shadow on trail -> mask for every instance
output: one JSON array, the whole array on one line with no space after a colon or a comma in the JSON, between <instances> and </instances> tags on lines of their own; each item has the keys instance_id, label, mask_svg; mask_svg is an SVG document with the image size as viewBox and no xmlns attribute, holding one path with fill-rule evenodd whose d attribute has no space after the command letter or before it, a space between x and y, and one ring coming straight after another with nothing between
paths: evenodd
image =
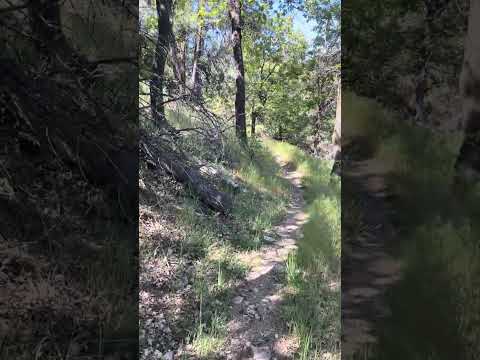
<instances>
[{"instance_id":1,"label":"shadow on trail","mask_svg":"<svg viewBox=\"0 0 480 360\"><path fill-rule=\"evenodd\" d=\"M349 358L367 344L374 343L379 335L378 323L389 314L389 308L385 300L385 291L399 279L401 266L389 253L389 249L394 237L394 233L390 218L390 211L385 200L386 188L381 175L373 162L367 161L345 162L342 171L342 208L346 210L342 211L342 356Z\"/></svg>"}]
</instances>

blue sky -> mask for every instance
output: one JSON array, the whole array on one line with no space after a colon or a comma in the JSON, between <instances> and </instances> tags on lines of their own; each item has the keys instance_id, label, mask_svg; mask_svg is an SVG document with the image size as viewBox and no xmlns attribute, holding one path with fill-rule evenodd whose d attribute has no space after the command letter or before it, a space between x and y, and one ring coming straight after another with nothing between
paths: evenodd
<instances>
[{"instance_id":1,"label":"blue sky","mask_svg":"<svg viewBox=\"0 0 480 360\"><path fill-rule=\"evenodd\" d=\"M290 14L293 18L294 29L303 33L308 42L312 45L312 42L315 37L315 33L314 29L315 23L314 21L307 21L302 12L295 10L293 10ZM278 0L274 0L273 5L273 10L279 10L280 5Z\"/></svg>"},{"instance_id":2,"label":"blue sky","mask_svg":"<svg viewBox=\"0 0 480 360\"><path fill-rule=\"evenodd\" d=\"M303 16L302 12L294 11L293 16L294 29L303 33L310 44L312 44L312 40L315 38L315 34L314 27L315 23L313 21L307 22L307 19Z\"/></svg>"}]
</instances>

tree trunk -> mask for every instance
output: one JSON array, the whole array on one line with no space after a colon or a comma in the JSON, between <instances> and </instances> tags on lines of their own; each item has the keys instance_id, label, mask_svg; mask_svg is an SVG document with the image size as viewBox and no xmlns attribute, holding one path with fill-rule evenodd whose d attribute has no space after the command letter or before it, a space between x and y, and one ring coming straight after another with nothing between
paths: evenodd
<instances>
[{"instance_id":1,"label":"tree trunk","mask_svg":"<svg viewBox=\"0 0 480 360\"><path fill-rule=\"evenodd\" d=\"M338 145L338 147L340 147L341 141L341 83L339 82L337 89L336 110L336 116L334 130L332 137L332 142L334 145Z\"/></svg>"},{"instance_id":2,"label":"tree trunk","mask_svg":"<svg viewBox=\"0 0 480 360\"><path fill-rule=\"evenodd\" d=\"M200 72L200 65L199 63L203 54L204 42L204 24L203 19L200 22L196 35L193 57L192 78L191 76L192 91L194 98L201 98L201 92L202 88ZM204 1L200 0L199 5L199 10L204 7Z\"/></svg>"},{"instance_id":3,"label":"tree trunk","mask_svg":"<svg viewBox=\"0 0 480 360\"><path fill-rule=\"evenodd\" d=\"M163 98L164 76L166 60L170 42L171 32L171 28L170 17L172 8L172 4L171 0L157 0L156 4L157 16L157 22L158 34L155 53L152 76L150 83L150 105L153 119L158 125L162 127L166 125L164 101Z\"/></svg>"},{"instance_id":4,"label":"tree trunk","mask_svg":"<svg viewBox=\"0 0 480 360\"><path fill-rule=\"evenodd\" d=\"M177 43L175 40L174 36L172 36L170 45L172 64L173 62L174 75L176 79L180 85L185 86L186 84L186 80L184 64L183 59L179 57Z\"/></svg>"},{"instance_id":5,"label":"tree trunk","mask_svg":"<svg viewBox=\"0 0 480 360\"><path fill-rule=\"evenodd\" d=\"M200 66L199 62L203 52L204 40L203 31L200 27L197 33L194 51L194 57L192 71L192 76L191 80L192 88L193 97L200 98L201 94L202 86L200 72Z\"/></svg>"},{"instance_id":6,"label":"tree trunk","mask_svg":"<svg viewBox=\"0 0 480 360\"><path fill-rule=\"evenodd\" d=\"M319 153L319 149L321 134L321 122L322 108L321 104L318 104L316 118L314 126L314 133L313 138L314 136L313 143L313 153L315 156Z\"/></svg>"},{"instance_id":7,"label":"tree trunk","mask_svg":"<svg viewBox=\"0 0 480 360\"><path fill-rule=\"evenodd\" d=\"M476 38L480 30L480 0L471 0L467 37L466 36L463 67L460 82L463 100L463 116L465 128L465 137L456 163L457 175L457 181L480 181L480 46Z\"/></svg>"},{"instance_id":8,"label":"tree trunk","mask_svg":"<svg viewBox=\"0 0 480 360\"><path fill-rule=\"evenodd\" d=\"M256 132L256 122L258 114L256 110L254 109L253 108L251 115L251 135L254 136Z\"/></svg>"},{"instance_id":9,"label":"tree trunk","mask_svg":"<svg viewBox=\"0 0 480 360\"><path fill-rule=\"evenodd\" d=\"M337 89L336 111L336 115L334 131L332 138L332 142L334 146L334 164L332 170L332 174L334 173L340 176L341 170L341 82L340 80Z\"/></svg>"},{"instance_id":10,"label":"tree trunk","mask_svg":"<svg viewBox=\"0 0 480 360\"><path fill-rule=\"evenodd\" d=\"M235 121L236 135L240 140L245 141L247 137L246 133L245 96L245 76L243 58L241 36L241 29L242 25L241 18L241 5L240 0L229 0L229 15L231 22L232 34L233 52L236 71L236 86L235 109Z\"/></svg>"}]
</instances>

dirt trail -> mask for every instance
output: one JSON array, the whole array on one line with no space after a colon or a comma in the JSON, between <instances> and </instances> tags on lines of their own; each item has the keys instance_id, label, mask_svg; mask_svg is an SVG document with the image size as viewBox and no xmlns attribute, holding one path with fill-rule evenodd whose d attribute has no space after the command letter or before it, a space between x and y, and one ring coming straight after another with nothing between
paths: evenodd
<instances>
[{"instance_id":1,"label":"dirt trail","mask_svg":"<svg viewBox=\"0 0 480 360\"><path fill-rule=\"evenodd\" d=\"M304 211L305 204L301 187L301 174L277 160L282 166L285 178L293 184L293 196L286 217L274 230L278 237L275 241L266 244L260 250L249 255L252 258L246 259L253 266L244 282L239 286L233 299L233 318L228 325L227 344L225 354L227 359L243 360L252 359L256 360L285 359L292 359L296 348L295 340L288 337L285 323L280 318L280 305L284 296L285 290L282 283L285 261L289 252L296 248L296 240L300 235L300 229L307 220L307 215Z\"/></svg>"},{"instance_id":2,"label":"dirt trail","mask_svg":"<svg viewBox=\"0 0 480 360\"><path fill-rule=\"evenodd\" d=\"M382 164L371 160L353 162L343 167L342 190L357 194L360 201L360 208L363 215L363 231L357 237L341 240L349 243L342 249L342 357L349 359L355 353L362 350L367 344L375 343L378 334L376 329L379 321L390 314L384 299L385 291L399 279L401 274L401 264L389 255L389 248L395 235L390 219L390 210L386 198L388 194L384 178L385 170Z\"/></svg>"}]
</instances>

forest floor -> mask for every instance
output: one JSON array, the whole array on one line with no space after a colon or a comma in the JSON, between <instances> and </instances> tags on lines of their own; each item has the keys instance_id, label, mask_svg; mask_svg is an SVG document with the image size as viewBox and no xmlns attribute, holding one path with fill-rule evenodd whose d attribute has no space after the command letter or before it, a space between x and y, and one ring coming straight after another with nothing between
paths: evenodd
<instances>
[{"instance_id":1,"label":"forest floor","mask_svg":"<svg viewBox=\"0 0 480 360\"><path fill-rule=\"evenodd\" d=\"M308 218L305 207L301 182L302 174L294 169L290 164L282 162L278 157L277 160L283 168L283 176L292 183L292 197L286 216L282 222L274 227L273 233L277 235L278 239L271 238L272 242L265 245L258 251L246 254L244 259L247 263L254 264L247 275L244 282L238 288L233 299L232 308L233 317L228 326L227 344L225 352L227 359L245 359L268 360L274 357L278 359L291 359L298 348L298 340L289 335L281 314L281 305L287 291L284 281L285 262L289 253L296 248L297 239L301 234L301 230Z\"/></svg>"},{"instance_id":2,"label":"forest floor","mask_svg":"<svg viewBox=\"0 0 480 360\"><path fill-rule=\"evenodd\" d=\"M233 160L224 164L209 162L209 166L217 174L210 180L233 197L234 210L225 216L206 208L186 189L161 172L149 170L142 165L140 179L140 352L141 360L286 359L339 359L340 321L340 233L339 182L329 185L331 162L311 157L295 146L267 139L260 139L252 144L252 153L235 151ZM238 184L235 189L223 187L221 179L228 177Z\"/></svg>"}]
</instances>

